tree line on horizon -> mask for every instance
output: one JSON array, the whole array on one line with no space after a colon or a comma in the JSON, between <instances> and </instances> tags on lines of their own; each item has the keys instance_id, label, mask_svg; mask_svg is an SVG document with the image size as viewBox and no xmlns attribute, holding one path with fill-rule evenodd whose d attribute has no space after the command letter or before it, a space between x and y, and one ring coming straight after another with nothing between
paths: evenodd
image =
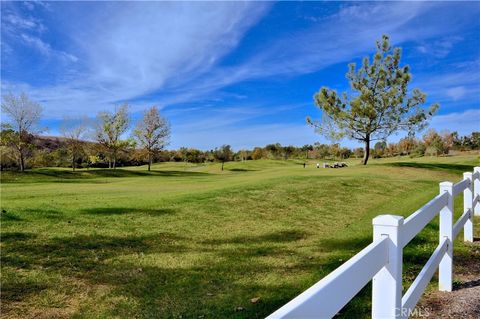
<instances>
[{"instance_id":1,"label":"tree line on horizon","mask_svg":"<svg viewBox=\"0 0 480 319\"><path fill-rule=\"evenodd\" d=\"M131 125L127 104L118 107L112 112L99 112L96 120L91 123L83 119L65 119L60 128L62 136L56 137L42 136L39 121L41 117L41 107L23 94L17 97L10 94L5 96L2 105L2 110L7 113L9 105L15 107L12 118L17 120L2 124L0 135L0 168L25 170L26 168L45 167L94 168L114 168L118 166L137 166L147 164L150 171L152 163L163 162L205 163L220 162L223 171L225 162L267 159L276 160L321 160L339 161L351 158L364 158L365 151L363 147L353 148L343 147L338 143L324 144L320 143L308 144L302 146L282 145L278 143L235 151L228 144L206 151L193 148L182 147L176 150L167 150L170 133L170 126L167 120L161 116L156 107L150 107L136 123L129 138L121 139ZM426 155L435 156L448 155L451 150L463 151L480 149L480 132L473 132L469 135L461 136L456 132L438 132L432 129L425 133L421 139L410 137L401 138L398 143L377 142L370 153L375 158L401 156L417 157Z\"/></svg>"}]
</instances>

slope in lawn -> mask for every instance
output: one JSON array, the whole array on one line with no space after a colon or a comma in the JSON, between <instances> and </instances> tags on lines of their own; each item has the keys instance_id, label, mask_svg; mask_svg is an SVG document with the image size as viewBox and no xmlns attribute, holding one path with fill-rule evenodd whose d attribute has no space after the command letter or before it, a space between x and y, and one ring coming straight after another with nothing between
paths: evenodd
<instances>
[{"instance_id":1,"label":"slope in lawn","mask_svg":"<svg viewBox=\"0 0 480 319\"><path fill-rule=\"evenodd\" d=\"M398 164L357 166L336 170L315 169L310 163L305 170L299 161L253 161L242 163L228 163L224 172L216 165L157 164L151 173L135 168L119 169L115 172L102 170L70 172L56 169L33 170L25 175L10 173L2 175L2 313L8 317L111 317L222 318L253 318L266 316L327 274L371 241L371 218L382 213L408 215L438 193L438 181L460 179L455 167L448 168L450 159L445 159L446 169L437 170ZM438 226L433 222L406 250L406 278L411 281L436 246ZM368 287L342 312L343 316L369 316ZM474 157L459 159L469 165ZM468 250L460 243L458 253ZM252 298L260 298L254 304Z\"/></svg>"}]
</instances>

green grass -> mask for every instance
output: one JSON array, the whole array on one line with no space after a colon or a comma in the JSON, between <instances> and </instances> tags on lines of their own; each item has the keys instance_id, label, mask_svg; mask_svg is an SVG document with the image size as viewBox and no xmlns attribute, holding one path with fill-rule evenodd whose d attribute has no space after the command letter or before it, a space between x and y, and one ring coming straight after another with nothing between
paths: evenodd
<instances>
[{"instance_id":1,"label":"green grass","mask_svg":"<svg viewBox=\"0 0 480 319\"><path fill-rule=\"evenodd\" d=\"M218 164L195 165L180 163L157 163L149 174L144 167L109 170L96 169L75 171L53 168L32 170L25 173L3 172L1 178L1 251L2 315L13 318L35 317L110 318L261 318L269 314L326 275L371 242L372 232L371 219L379 214L386 213L408 216L438 193L438 181L459 181L462 173L479 164L478 155L460 157L374 160L367 168L350 161L351 166L343 169L315 169L313 161L304 169L301 161L256 161L227 163L222 173ZM438 223L435 219L405 250L405 274L406 281L412 281L438 243ZM369 317L370 294L368 285L340 314L344 317ZM458 239L454 256L467 256L471 249ZM460 196L456 203L458 216L462 200ZM258 303L251 303L250 299L259 297Z\"/></svg>"}]
</instances>

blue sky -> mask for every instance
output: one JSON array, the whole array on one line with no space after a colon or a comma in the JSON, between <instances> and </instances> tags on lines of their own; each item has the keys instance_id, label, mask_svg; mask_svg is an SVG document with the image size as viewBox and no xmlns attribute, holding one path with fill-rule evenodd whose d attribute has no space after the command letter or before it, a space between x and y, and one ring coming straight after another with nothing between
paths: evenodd
<instances>
[{"instance_id":1,"label":"blue sky","mask_svg":"<svg viewBox=\"0 0 480 319\"><path fill-rule=\"evenodd\" d=\"M237 149L278 142L285 144L301 145L325 140L304 123L307 115L318 118L320 114L313 104L312 96L323 85L342 91L349 87L345 77L348 62L358 62L375 51L374 42L384 33L390 35L393 45L403 47L402 63L411 65L413 77L411 88L417 87L427 93L429 103L439 102L441 106L430 127L467 134L480 128L480 2L169 2L1 2L1 93L24 91L45 107L43 124L49 127L50 134L58 134L58 125L63 117L95 116L98 111L113 110L114 106L127 100L131 106L130 111L135 119L148 106L157 105L172 124L171 148L185 146L208 149L224 144L230 144ZM355 142L343 141L343 145L354 146ZM390 138L397 141L401 135Z\"/></svg>"}]
</instances>

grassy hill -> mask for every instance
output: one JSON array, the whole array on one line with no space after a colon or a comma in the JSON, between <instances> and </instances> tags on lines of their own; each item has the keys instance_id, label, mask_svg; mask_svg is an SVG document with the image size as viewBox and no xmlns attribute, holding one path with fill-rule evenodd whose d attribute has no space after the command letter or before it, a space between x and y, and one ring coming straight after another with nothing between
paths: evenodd
<instances>
[{"instance_id":1,"label":"grassy hill","mask_svg":"<svg viewBox=\"0 0 480 319\"><path fill-rule=\"evenodd\" d=\"M145 167L125 168L115 170L93 169L75 171L55 168L37 169L24 173L2 172L1 180L2 316L9 318L42 317L199 318L258 318L266 316L330 272L369 243L372 236L371 218L386 213L407 216L438 194L438 183L445 180L459 181L462 173L480 164L478 155L441 158L397 158L373 161L367 168L350 161L350 167L339 169L317 169L312 161L305 169L300 161L255 161L227 163L222 173L219 164L162 163L154 165L152 172L147 172ZM434 220L406 249L404 273L407 281L414 278L438 243L438 224ZM341 316L369 317L369 286L341 312ZM455 255L469 254L469 247L458 240ZM459 196L456 207L459 215L463 199ZM480 224L477 219L475 231L478 237ZM252 304L251 298L260 298Z\"/></svg>"}]
</instances>

